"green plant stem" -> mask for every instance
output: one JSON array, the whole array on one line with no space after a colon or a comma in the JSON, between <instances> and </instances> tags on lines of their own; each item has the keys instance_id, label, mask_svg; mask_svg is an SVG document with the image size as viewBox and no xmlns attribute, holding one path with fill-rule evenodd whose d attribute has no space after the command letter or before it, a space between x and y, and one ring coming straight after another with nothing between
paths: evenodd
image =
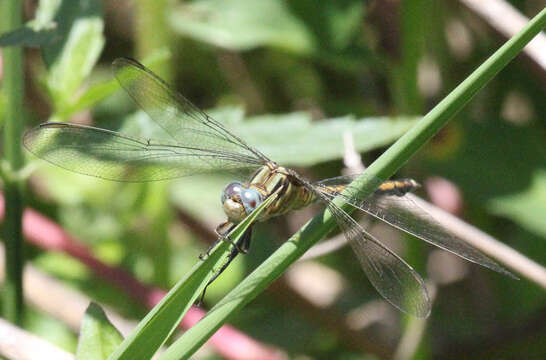
<instances>
[{"instance_id":1,"label":"green plant stem","mask_svg":"<svg viewBox=\"0 0 546 360\"><path fill-rule=\"evenodd\" d=\"M23 126L22 105L24 90L22 51L20 47L2 48L3 72L3 90L6 100L6 106L4 126L4 155L6 160L4 176L5 207L6 211L4 223L4 230L6 277L3 293L3 315L13 323L20 324L23 313L23 293L22 289L23 255L22 221L23 199L20 183L13 174L23 166L23 160L21 149L21 137ZM4 0L1 5L0 12L0 33L20 27L22 23L22 0Z\"/></svg>"},{"instance_id":2,"label":"green plant stem","mask_svg":"<svg viewBox=\"0 0 546 360\"><path fill-rule=\"evenodd\" d=\"M377 184L376 179L386 179L391 176L452 117L499 71L522 50L525 45L546 26L546 9L544 9L515 36L507 42L423 118L418 124L402 137L375 161L352 185L359 188L363 196L372 192ZM281 274L293 262L327 233L335 227L335 221L327 210L317 216L305 225L241 283L227 295L198 323L183 335L161 355L160 360L187 359L221 326L236 312L249 302ZM336 199L336 203L342 204L341 200ZM342 206L347 209L347 205Z\"/></svg>"},{"instance_id":3,"label":"green plant stem","mask_svg":"<svg viewBox=\"0 0 546 360\"><path fill-rule=\"evenodd\" d=\"M420 121L384 153L367 169L366 173L377 177L381 179L385 179L391 176L422 146L435 134L490 80L512 59L522 50L524 46L546 26L546 9L544 9L530 21L525 28L509 40L439 103Z\"/></svg>"},{"instance_id":4,"label":"green plant stem","mask_svg":"<svg viewBox=\"0 0 546 360\"><path fill-rule=\"evenodd\" d=\"M412 1L403 1L399 3L399 15L401 26L400 35L401 45L400 43L401 55L398 67L396 67L390 80L395 83L394 98L396 102L396 111L403 114L423 114L423 99L418 88L418 70L419 62L423 59L425 52L425 43L427 36L426 32L428 25L422 21L423 14L427 14L430 7L429 1L423 0L414 0ZM425 269L425 264L423 255L424 242L407 242L406 259L416 271L420 272Z\"/></svg>"}]
</instances>

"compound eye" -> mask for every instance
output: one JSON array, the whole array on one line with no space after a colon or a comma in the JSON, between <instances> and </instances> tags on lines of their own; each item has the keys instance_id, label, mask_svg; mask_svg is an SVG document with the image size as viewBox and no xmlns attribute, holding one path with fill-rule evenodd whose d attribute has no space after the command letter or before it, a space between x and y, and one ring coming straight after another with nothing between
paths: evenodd
<instances>
[{"instance_id":1,"label":"compound eye","mask_svg":"<svg viewBox=\"0 0 546 360\"><path fill-rule=\"evenodd\" d=\"M261 195L260 194L257 190L250 188L248 189L244 189L241 193L241 200L248 216L262 201Z\"/></svg>"},{"instance_id":2,"label":"compound eye","mask_svg":"<svg viewBox=\"0 0 546 360\"><path fill-rule=\"evenodd\" d=\"M236 195L241 195L242 189L243 191L243 186L241 183L237 182L232 182L225 187L222 193L221 199L222 205L227 199L231 199Z\"/></svg>"}]
</instances>

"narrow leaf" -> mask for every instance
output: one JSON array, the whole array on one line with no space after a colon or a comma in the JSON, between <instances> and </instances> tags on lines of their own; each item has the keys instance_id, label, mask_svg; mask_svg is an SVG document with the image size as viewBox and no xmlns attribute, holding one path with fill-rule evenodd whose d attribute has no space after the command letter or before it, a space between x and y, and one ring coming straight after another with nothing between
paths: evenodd
<instances>
[{"instance_id":1,"label":"narrow leaf","mask_svg":"<svg viewBox=\"0 0 546 360\"><path fill-rule=\"evenodd\" d=\"M154 307L108 359L112 360L125 359L129 360L140 359L149 359L169 337L187 311L201 293L209 280L214 274L216 269L225 262L231 245L228 241L222 241L204 261L199 261L188 274L176 284L162 300ZM255 221L264 209L276 198L278 194L274 194L269 197L254 211L235 227L229 236L235 243Z\"/></svg>"},{"instance_id":2,"label":"narrow leaf","mask_svg":"<svg viewBox=\"0 0 546 360\"><path fill-rule=\"evenodd\" d=\"M289 8L283 1L271 0L202 0L180 6L177 10L170 14L169 19L174 31L217 46L232 50L246 50L261 46L272 46L300 53L309 53L314 47L311 35L301 21L290 12Z\"/></svg>"}]
</instances>

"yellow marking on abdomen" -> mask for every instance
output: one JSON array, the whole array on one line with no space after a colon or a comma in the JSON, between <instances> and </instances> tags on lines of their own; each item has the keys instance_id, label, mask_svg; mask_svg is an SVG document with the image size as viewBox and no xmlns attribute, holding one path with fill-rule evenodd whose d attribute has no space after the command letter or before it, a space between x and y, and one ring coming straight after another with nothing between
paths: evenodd
<instances>
[{"instance_id":1,"label":"yellow marking on abdomen","mask_svg":"<svg viewBox=\"0 0 546 360\"><path fill-rule=\"evenodd\" d=\"M400 180L391 180L383 182L378 188L375 193L379 195L391 195L402 196L409 192L413 191L420 186L415 180L411 179L402 179Z\"/></svg>"}]
</instances>

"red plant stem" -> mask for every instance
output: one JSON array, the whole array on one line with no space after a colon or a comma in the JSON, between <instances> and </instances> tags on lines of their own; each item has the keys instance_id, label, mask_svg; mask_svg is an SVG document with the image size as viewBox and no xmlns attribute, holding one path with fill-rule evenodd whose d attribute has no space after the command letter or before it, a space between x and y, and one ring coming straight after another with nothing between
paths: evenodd
<instances>
[{"instance_id":1,"label":"red plant stem","mask_svg":"<svg viewBox=\"0 0 546 360\"><path fill-rule=\"evenodd\" d=\"M59 225L31 208L25 208L23 216L23 234L28 242L45 250L62 252L79 260L90 268L97 277L114 285L150 309L157 304L167 292L157 287L144 284L137 280L128 272L118 267L109 266L93 256L88 247L83 245L65 231ZM229 325L224 325L208 342L222 357L239 360L254 359L274 360L287 358L282 351L260 343ZM181 321L180 327L187 329L197 323L205 314L205 310L192 306ZM5 213L4 195L0 192L0 221L3 221Z\"/></svg>"}]
</instances>

